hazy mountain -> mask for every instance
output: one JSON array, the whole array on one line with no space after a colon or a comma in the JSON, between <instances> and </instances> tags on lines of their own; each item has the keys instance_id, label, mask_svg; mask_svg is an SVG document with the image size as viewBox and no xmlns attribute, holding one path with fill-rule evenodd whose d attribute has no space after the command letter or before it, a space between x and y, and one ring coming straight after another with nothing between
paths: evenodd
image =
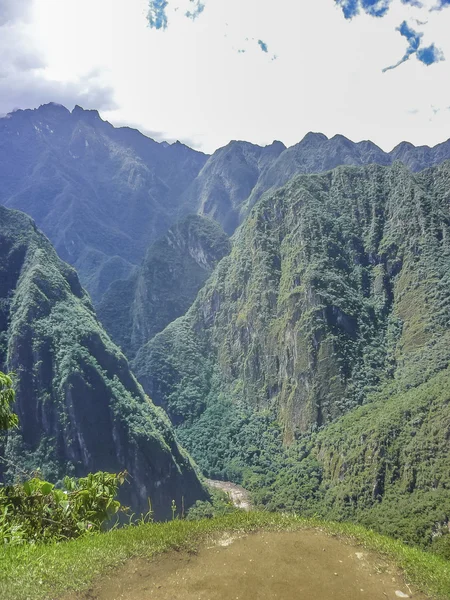
<instances>
[{"instance_id":1,"label":"hazy mountain","mask_svg":"<svg viewBox=\"0 0 450 600\"><path fill-rule=\"evenodd\" d=\"M0 207L0 370L14 372L17 376L16 411L20 420L20 431L9 436L6 456L19 470L40 468L44 476L55 480L67 474L79 476L98 470L117 472L128 469L130 483L123 488L122 499L136 511L147 512L149 496L157 519L168 517L173 498L180 507L183 498L186 507L205 495L189 457L178 445L167 416L148 399L130 371L127 361L99 324L89 298L81 286L73 268L61 261L45 236L39 232L31 219L22 213ZM0 463L0 475L6 465Z\"/></svg>"},{"instance_id":2,"label":"hazy mountain","mask_svg":"<svg viewBox=\"0 0 450 600\"><path fill-rule=\"evenodd\" d=\"M200 199L200 213L215 218L230 235L248 213L251 208L265 192L280 188L296 175L306 173L315 173L327 171L341 165L365 165L369 164L390 165L396 160L400 160L413 171L419 171L450 158L450 140L433 148L425 147L415 147L411 144L402 143L388 154L370 141L355 143L341 135L336 135L330 139L320 133L308 133L300 143L286 149L279 141L263 149L244 142L232 142L224 148L217 150L209 159L188 191L188 196L194 196Z\"/></svg>"},{"instance_id":3,"label":"hazy mountain","mask_svg":"<svg viewBox=\"0 0 450 600\"><path fill-rule=\"evenodd\" d=\"M135 265L139 265L150 243L161 235L187 211L179 202L179 198L204 165L207 157L181 144L160 144L129 128L115 128L100 118L97 111L87 111L77 106L71 113L61 105L48 104L34 110L19 110L0 120L0 203L8 207L19 209L31 215L52 242L61 258L77 268L82 283L97 302L113 280L128 277Z\"/></svg>"},{"instance_id":4,"label":"hazy mountain","mask_svg":"<svg viewBox=\"0 0 450 600\"><path fill-rule=\"evenodd\" d=\"M271 166L286 148L281 142L274 142L271 146L261 147L247 142L233 141L226 146L216 151L209 159L195 180L184 194L185 201L196 208L200 214L209 216L219 222L228 234L232 234L238 225L240 209L243 203L249 196L260 178Z\"/></svg>"},{"instance_id":5,"label":"hazy mountain","mask_svg":"<svg viewBox=\"0 0 450 600\"><path fill-rule=\"evenodd\" d=\"M190 215L176 224L161 238L151 245L142 264L129 279L116 281L111 285L97 309L100 320L112 338L123 350L129 358L134 357L135 353L157 333L161 331L172 321L185 314L195 299L198 292L220 259L230 252L230 240L217 223L209 219L195 215Z\"/></svg>"}]
</instances>

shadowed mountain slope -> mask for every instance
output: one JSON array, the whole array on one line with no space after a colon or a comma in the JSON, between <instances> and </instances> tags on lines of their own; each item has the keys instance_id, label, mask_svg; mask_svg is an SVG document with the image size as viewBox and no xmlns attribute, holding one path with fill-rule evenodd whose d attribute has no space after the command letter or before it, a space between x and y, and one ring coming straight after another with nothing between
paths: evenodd
<instances>
[{"instance_id":1,"label":"shadowed mountain slope","mask_svg":"<svg viewBox=\"0 0 450 600\"><path fill-rule=\"evenodd\" d=\"M117 281L111 285L97 309L100 320L111 337L122 349L128 358L132 358L140 348L170 323L187 312L194 300L197 294L217 264L230 250L230 241L218 224L211 220L197 215L190 215L175 225L161 238L151 245L142 264L129 279Z\"/></svg>"},{"instance_id":2,"label":"shadowed mountain slope","mask_svg":"<svg viewBox=\"0 0 450 600\"><path fill-rule=\"evenodd\" d=\"M180 506L183 498L186 507L205 495L188 455L179 447L167 416L147 398L131 373L126 359L108 337L98 322L89 298L81 286L73 268L61 261L45 236L37 230L32 220L22 213L0 207L0 369L17 374L16 410L20 421L20 430L9 435L6 451L11 477L16 469L10 465L19 465L19 470L41 468L44 476L56 480L67 474L81 476L96 470L116 472L126 469L130 475L130 482L122 490L122 500L132 506L133 510L147 512L149 496L157 519L169 517L172 499Z\"/></svg>"}]
</instances>

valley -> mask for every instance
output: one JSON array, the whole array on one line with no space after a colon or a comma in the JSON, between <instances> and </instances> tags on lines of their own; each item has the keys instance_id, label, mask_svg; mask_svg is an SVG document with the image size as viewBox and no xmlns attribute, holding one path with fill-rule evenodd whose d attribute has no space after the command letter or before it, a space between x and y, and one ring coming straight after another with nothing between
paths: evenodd
<instances>
[{"instance_id":1,"label":"valley","mask_svg":"<svg viewBox=\"0 0 450 600\"><path fill-rule=\"evenodd\" d=\"M118 498L136 517L156 521L225 518L235 507L239 514L295 514L303 518L352 523L448 559L450 544L450 433L450 142L427 149L401 144L388 154L370 142L354 143L344 137L310 134L289 149L279 142L264 147L236 140L208 157L179 143L158 143L132 129L112 127L95 112L50 105L0 118L1 190L0 225L0 372L15 374L15 405L19 428L0 438L0 481L8 486L26 473L39 475L58 487L66 475L77 478L97 471L128 472ZM318 532L297 539L281 533L238 538L215 553L179 558L188 567L186 599L200 588L220 595L221 563L227 552L236 587L254 589L253 578L265 576L269 562L282 572L283 546L310 547L312 574L317 562L334 573L337 567L315 558ZM356 597L362 587L373 598L396 593L391 581L362 570L352 554L344 584L324 575L315 596ZM153 566L130 562L120 577L137 600L143 597L142 578L153 577ZM153 597L171 597L184 576L172 571L172 554L157 563L162 584ZM263 556L266 540L275 554L262 559L246 584L237 571L241 555ZM345 544L326 538L331 554L350 561ZM290 597L278 580L266 583L268 597ZM102 581L96 597L105 598L118 583ZM141 558L134 550L118 561ZM304 584L312 590L318 579Z\"/></svg>"}]
</instances>

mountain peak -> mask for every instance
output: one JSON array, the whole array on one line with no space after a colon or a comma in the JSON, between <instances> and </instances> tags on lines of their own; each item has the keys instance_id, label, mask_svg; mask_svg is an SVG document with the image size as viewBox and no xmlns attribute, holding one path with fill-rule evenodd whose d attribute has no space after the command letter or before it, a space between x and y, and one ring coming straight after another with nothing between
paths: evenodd
<instances>
[{"instance_id":1,"label":"mountain peak","mask_svg":"<svg viewBox=\"0 0 450 600\"><path fill-rule=\"evenodd\" d=\"M57 112L63 114L70 114L70 112L66 107L61 104L53 102L48 102L50 103L43 104L39 106L38 111L47 113L52 112Z\"/></svg>"},{"instance_id":2,"label":"mountain peak","mask_svg":"<svg viewBox=\"0 0 450 600\"><path fill-rule=\"evenodd\" d=\"M315 143L325 141L329 140L328 139L326 135L322 133L318 132L308 132L301 141L301 143L309 142L310 143Z\"/></svg>"},{"instance_id":3,"label":"mountain peak","mask_svg":"<svg viewBox=\"0 0 450 600\"><path fill-rule=\"evenodd\" d=\"M75 105L74 109L72 111L72 115L77 116L79 116L85 118L96 119L100 119L100 116L98 110L92 109L85 109L78 105Z\"/></svg>"}]
</instances>

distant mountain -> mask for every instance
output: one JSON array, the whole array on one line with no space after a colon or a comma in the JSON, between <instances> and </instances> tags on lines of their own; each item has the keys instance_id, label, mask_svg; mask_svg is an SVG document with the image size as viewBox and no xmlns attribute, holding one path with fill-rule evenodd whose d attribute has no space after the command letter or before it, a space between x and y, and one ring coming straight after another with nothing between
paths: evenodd
<instances>
[{"instance_id":1,"label":"distant mountain","mask_svg":"<svg viewBox=\"0 0 450 600\"><path fill-rule=\"evenodd\" d=\"M180 205L179 198L205 164L207 156L180 144L160 144L129 128L115 128L100 118L97 111L87 111L77 106L71 113L61 105L48 104L34 110L19 110L0 120L0 204L21 210L32 216L53 244L61 258L76 267L82 282L97 303L112 281L129 276L134 266L139 265L149 245L183 215L196 210Z\"/></svg>"},{"instance_id":2,"label":"distant mountain","mask_svg":"<svg viewBox=\"0 0 450 600\"><path fill-rule=\"evenodd\" d=\"M399 159L415 172L450 158L450 140L435 147L417 147L404 142L387 154L370 141L355 143L339 134L330 139L319 133L310 133L299 143L287 149L280 141L263 148L247 142L233 141L209 157L180 144L159 143L128 127L116 128L101 119L97 111L77 107L71 112L62 106L50 103L34 110L18 110L0 119L0 204L21 210L32 216L53 244L61 258L74 266L96 306L113 281L127 279L143 259L149 246L185 215L197 213L215 219L230 236L263 194L281 187L297 174L327 171L339 165L391 164Z\"/></svg>"},{"instance_id":3,"label":"distant mountain","mask_svg":"<svg viewBox=\"0 0 450 600\"><path fill-rule=\"evenodd\" d=\"M122 489L122 500L136 511L148 512L148 496L157 519L166 518L171 514L171 501L186 507L206 496L188 456L178 445L167 416L148 399L130 371L127 361L99 324L89 298L83 289L73 268L60 260L46 237L38 231L32 220L22 213L0 207L0 370L14 372L17 376L16 411L19 417L20 430L9 435L6 451L10 471L6 475L13 476L17 464L20 471L40 468L44 476L56 481L66 474L80 476L99 470L116 472L128 469L130 482ZM0 462L0 477L5 475L5 465Z\"/></svg>"},{"instance_id":4,"label":"distant mountain","mask_svg":"<svg viewBox=\"0 0 450 600\"><path fill-rule=\"evenodd\" d=\"M216 151L209 159L195 180L190 186L183 197L188 204L195 206L200 214L209 216L219 222L227 233L231 235L239 224L240 208L249 196L263 174L267 171L286 148L281 142L274 142L271 146L262 147L246 142L234 141Z\"/></svg>"},{"instance_id":5,"label":"distant mountain","mask_svg":"<svg viewBox=\"0 0 450 600\"><path fill-rule=\"evenodd\" d=\"M217 223L209 219L195 215L190 215L171 227L167 233L150 247L142 264L129 279L116 281L111 285L97 309L99 317L104 327L129 358L133 358L136 352L156 334L164 329L168 324L184 314L190 307L199 291L220 259L230 252L230 240Z\"/></svg>"},{"instance_id":6,"label":"distant mountain","mask_svg":"<svg viewBox=\"0 0 450 600\"><path fill-rule=\"evenodd\" d=\"M217 220L229 234L233 233L238 224L242 222L249 211L264 193L281 187L298 174L324 172L341 165L354 165L358 166L370 164L390 165L396 160L400 160L413 171L418 171L440 163L450 158L450 140L431 148L425 146L417 147L405 142L399 145L391 153L386 153L370 141L355 143L341 135L337 135L329 139L322 133L308 133L300 143L286 149L279 141L264 149L245 142L232 142L227 146L218 150L210 157L201 171L186 193L188 197L198 197L200 202L200 212Z\"/></svg>"}]
</instances>

